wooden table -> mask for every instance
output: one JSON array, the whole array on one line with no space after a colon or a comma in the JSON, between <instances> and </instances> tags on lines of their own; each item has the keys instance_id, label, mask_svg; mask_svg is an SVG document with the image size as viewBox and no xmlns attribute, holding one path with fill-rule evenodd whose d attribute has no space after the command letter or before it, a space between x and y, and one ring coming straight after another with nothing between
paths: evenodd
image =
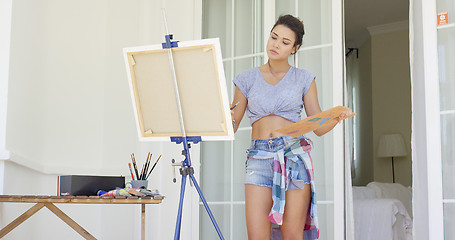
<instances>
[{"instance_id":1,"label":"wooden table","mask_svg":"<svg viewBox=\"0 0 455 240\"><path fill-rule=\"evenodd\" d=\"M84 204L141 204L141 239L145 240L145 204L158 204L162 202L162 198L158 199L155 199L151 197L116 197L80 196L40 196L32 195L34 196L10 195L0 195L0 202L27 203L37 203L9 224L0 230L0 239L4 236L41 209L41 208L46 207L57 216L66 223L83 237L86 239L97 239L88 232L56 206L54 205L55 203Z\"/></svg>"}]
</instances>

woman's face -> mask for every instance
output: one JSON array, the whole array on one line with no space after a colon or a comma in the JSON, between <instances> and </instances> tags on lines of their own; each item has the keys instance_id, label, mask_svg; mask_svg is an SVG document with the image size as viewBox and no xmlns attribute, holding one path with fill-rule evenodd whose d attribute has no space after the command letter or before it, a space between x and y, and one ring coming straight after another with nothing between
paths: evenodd
<instances>
[{"instance_id":1,"label":"woman's face","mask_svg":"<svg viewBox=\"0 0 455 240\"><path fill-rule=\"evenodd\" d=\"M294 47L295 40L295 33L289 28L283 25L277 25L271 32L267 44L267 54L269 59L276 60L287 60L290 54L296 52L294 51L298 48Z\"/></svg>"}]
</instances>

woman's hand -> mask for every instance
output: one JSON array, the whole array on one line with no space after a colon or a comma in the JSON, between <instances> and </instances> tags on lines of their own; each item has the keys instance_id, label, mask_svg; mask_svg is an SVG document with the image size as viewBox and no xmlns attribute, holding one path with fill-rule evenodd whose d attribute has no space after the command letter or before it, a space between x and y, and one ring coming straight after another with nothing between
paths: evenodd
<instances>
[{"instance_id":1,"label":"woman's hand","mask_svg":"<svg viewBox=\"0 0 455 240\"><path fill-rule=\"evenodd\" d=\"M231 117L234 130L235 129L236 123L234 116L234 111L231 107Z\"/></svg>"},{"instance_id":2,"label":"woman's hand","mask_svg":"<svg viewBox=\"0 0 455 240\"><path fill-rule=\"evenodd\" d=\"M235 129L236 123L234 116L234 108L238 106L237 105L241 102L237 102L236 104L230 107L231 112L231 116L233 125L234 130Z\"/></svg>"},{"instance_id":3,"label":"woman's hand","mask_svg":"<svg viewBox=\"0 0 455 240\"><path fill-rule=\"evenodd\" d=\"M247 100L243 94L238 87L236 87L233 101L230 107L232 121L234 132L236 132L245 112L247 105Z\"/></svg>"},{"instance_id":4,"label":"woman's hand","mask_svg":"<svg viewBox=\"0 0 455 240\"><path fill-rule=\"evenodd\" d=\"M354 115L355 115L349 107L348 109L342 112L341 112L339 116L335 118L337 121L337 123L339 123L343 120L348 118Z\"/></svg>"}]
</instances>

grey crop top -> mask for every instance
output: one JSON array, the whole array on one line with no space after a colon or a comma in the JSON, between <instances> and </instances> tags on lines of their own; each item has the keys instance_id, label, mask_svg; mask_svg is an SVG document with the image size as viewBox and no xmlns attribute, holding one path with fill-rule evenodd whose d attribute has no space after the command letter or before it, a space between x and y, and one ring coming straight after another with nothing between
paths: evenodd
<instances>
[{"instance_id":1,"label":"grey crop top","mask_svg":"<svg viewBox=\"0 0 455 240\"><path fill-rule=\"evenodd\" d=\"M247 70L239 74L233 81L247 99L248 100L247 111L247 115L250 119L251 126L256 121L265 116L272 115L280 116L294 122L301 120L301 112L303 108L303 97L307 92L315 76L315 75L306 70L295 68L292 65L282 80L275 85L268 84L264 79L258 67Z\"/></svg>"}]
</instances>

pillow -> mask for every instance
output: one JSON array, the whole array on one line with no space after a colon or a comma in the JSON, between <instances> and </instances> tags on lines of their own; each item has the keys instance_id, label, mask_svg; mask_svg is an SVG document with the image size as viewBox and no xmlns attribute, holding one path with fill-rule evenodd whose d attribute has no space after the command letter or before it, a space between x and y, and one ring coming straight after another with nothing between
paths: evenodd
<instances>
[{"instance_id":1,"label":"pillow","mask_svg":"<svg viewBox=\"0 0 455 240\"><path fill-rule=\"evenodd\" d=\"M353 198L354 200L367 199L372 199L376 198L376 196L374 190L368 187L362 186L354 186L352 187L353 193Z\"/></svg>"},{"instance_id":2,"label":"pillow","mask_svg":"<svg viewBox=\"0 0 455 240\"><path fill-rule=\"evenodd\" d=\"M366 186L372 189L375 193L376 197L381 198L389 198L396 199L402 202L411 218L412 218L413 214L412 213L412 193L410 189L398 183L385 183L375 182L371 182Z\"/></svg>"}]
</instances>

